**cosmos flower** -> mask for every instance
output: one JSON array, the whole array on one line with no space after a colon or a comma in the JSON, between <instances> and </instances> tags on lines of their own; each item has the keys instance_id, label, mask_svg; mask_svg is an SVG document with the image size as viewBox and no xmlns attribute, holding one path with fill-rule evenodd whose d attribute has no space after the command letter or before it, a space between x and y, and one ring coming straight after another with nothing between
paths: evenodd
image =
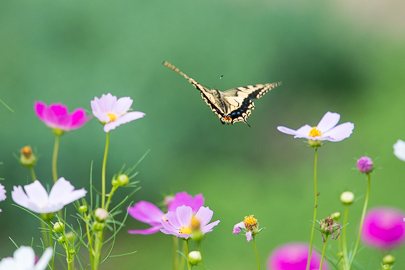
<instances>
[{"instance_id":1,"label":"cosmos flower","mask_svg":"<svg viewBox=\"0 0 405 270\"><path fill-rule=\"evenodd\" d=\"M31 247L22 246L14 252L13 257L3 258L0 262L0 270L45 270L49 262L52 257L52 248L47 248L41 258L40 258L36 264L35 253Z\"/></svg>"},{"instance_id":2,"label":"cosmos flower","mask_svg":"<svg viewBox=\"0 0 405 270\"><path fill-rule=\"evenodd\" d=\"M74 187L68 181L63 178L59 178L55 183L52 188L49 194L39 181L37 180L30 184L24 186L24 188L20 186L14 186L12 193L12 198L14 202L36 213L44 214L49 213L53 213L58 211L62 209L67 205L85 196L87 191L83 189L78 190L74 190Z\"/></svg>"},{"instance_id":3,"label":"cosmos flower","mask_svg":"<svg viewBox=\"0 0 405 270\"><path fill-rule=\"evenodd\" d=\"M109 92L108 94L103 94L100 98L96 97L91 101L91 106L93 114L104 126L104 130L106 133L110 131L123 124L142 118L146 114L137 111L129 112L133 101L130 97L124 97L117 99L117 96L112 96Z\"/></svg>"},{"instance_id":4,"label":"cosmos flower","mask_svg":"<svg viewBox=\"0 0 405 270\"><path fill-rule=\"evenodd\" d=\"M365 217L364 224L362 230L362 238L363 242L369 245L382 249L388 250L405 243L405 213L397 209L393 208L376 208L369 211Z\"/></svg>"},{"instance_id":5,"label":"cosmos flower","mask_svg":"<svg viewBox=\"0 0 405 270\"><path fill-rule=\"evenodd\" d=\"M49 127L60 132L69 131L82 127L89 119L86 115L85 110L81 108L76 109L71 113L69 113L68 108L64 104L58 103L47 105L41 101L37 101L34 106L34 110L39 119L43 122Z\"/></svg>"},{"instance_id":6,"label":"cosmos flower","mask_svg":"<svg viewBox=\"0 0 405 270\"><path fill-rule=\"evenodd\" d=\"M244 231L246 238L248 242L252 240L254 236L260 232L258 221L253 215L250 215L245 217L243 221L234 225L233 230L233 234L238 234L242 232L242 230Z\"/></svg>"},{"instance_id":7,"label":"cosmos flower","mask_svg":"<svg viewBox=\"0 0 405 270\"><path fill-rule=\"evenodd\" d=\"M403 161L405 161L405 141L399 140L394 144L393 149L394 147L394 153L397 158Z\"/></svg>"},{"instance_id":8,"label":"cosmos flower","mask_svg":"<svg viewBox=\"0 0 405 270\"><path fill-rule=\"evenodd\" d=\"M340 116L338 113L327 112L320 121L317 126L305 125L296 130L295 130L282 126L276 128L281 132L290 135L294 135L294 138L304 138L313 141L327 141L338 142L348 138L351 134L354 128L354 124L349 122L338 125L336 124L339 122Z\"/></svg>"},{"instance_id":9,"label":"cosmos flower","mask_svg":"<svg viewBox=\"0 0 405 270\"><path fill-rule=\"evenodd\" d=\"M145 201L140 201L133 206L128 208L128 213L135 219L139 221L147 224L151 226L150 228L142 230L129 230L128 232L131 234L140 234L144 235L153 234L160 231L162 227L161 221L164 216L164 212L155 205L149 202ZM185 205L186 206L190 206L193 210L194 213L196 213L200 207L204 205L204 198L202 194L199 194L194 197L186 192L181 192L176 194L167 201L168 211L175 211L177 207Z\"/></svg>"},{"instance_id":10,"label":"cosmos flower","mask_svg":"<svg viewBox=\"0 0 405 270\"><path fill-rule=\"evenodd\" d=\"M371 158L366 156L362 156L357 160L357 164L356 164L359 171L362 173L368 174L368 173L372 172L373 168L373 162Z\"/></svg>"},{"instance_id":11,"label":"cosmos flower","mask_svg":"<svg viewBox=\"0 0 405 270\"><path fill-rule=\"evenodd\" d=\"M0 184L0 202L5 200L6 198L6 191L3 185ZM0 208L0 212L2 211Z\"/></svg>"},{"instance_id":12,"label":"cosmos flower","mask_svg":"<svg viewBox=\"0 0 405 270\"><path fill-rule=\"evenodd\" d=\"M289 243L275 249L272 253L268 260L267 267L268 270L305 270L308 258L308 245L303 243ZM313 251L310 264L310 270L315 270L319 269L321 257L316 251ZM325 262L322 269L327 270L328 268L327 263Z\"/></svg>"},{"instance_id":13,"label":"cosmos flower","mask_svg":"<svg viewBox=\"0 0 405 270\"><path fill-rule=\"evenodd\" d=\"M168 234L173 235L177 237L187 239L191 237L194 233L200 233L205 234L212 231L214 227L218 225L220 221L219 220L209 223L211 220L213 215L213 211L208 208L203 206L194 214L192 208L188 206L181 206L176 208L176 211L169 211L164 217L162 221L163 228L161 230L164 234Z\"/></svg>"}]
</instances>

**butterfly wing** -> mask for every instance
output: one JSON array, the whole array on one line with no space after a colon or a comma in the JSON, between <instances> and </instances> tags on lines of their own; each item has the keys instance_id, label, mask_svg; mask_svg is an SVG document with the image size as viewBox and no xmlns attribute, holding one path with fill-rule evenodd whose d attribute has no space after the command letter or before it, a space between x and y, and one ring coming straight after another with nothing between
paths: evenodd
<instances>
[{"instance_id":1,"label":"butterfly wing","mask_svg":"<svg viewBox=\"0 0 405 270\"><path fill-rule=\"evenodd\" d=\"M226 109L224 110L225 116L223 116L229 120L228 122L232 124L238 122L246 122L252 111L254 107L253 99L258 99L268 92L281 84L281 82L272 83L251 85L231 89L221 92L223 101L224 100Z\"/></svg>"}]
</instances>

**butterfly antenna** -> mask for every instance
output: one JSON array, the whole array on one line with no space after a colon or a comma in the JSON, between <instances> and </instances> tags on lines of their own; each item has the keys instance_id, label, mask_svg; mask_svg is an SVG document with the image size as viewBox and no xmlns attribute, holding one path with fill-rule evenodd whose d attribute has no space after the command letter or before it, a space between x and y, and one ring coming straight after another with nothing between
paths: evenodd
<instances>
[{"instance_id":1,"label":"butterfly antenna","mask_svg":"<svg viewBox=\"0 0 405 270\"><path fill-rule=\"evenodd\" d=\"M163 64L166 67L179 74L186 79L188 80L192 79L189 76L184 73L174 65L167 61L163 61L162 65Z\"/></svg>"},{"instance_id":2,"label":"butterfly antenna","mask_svg":"<svg viewBox=\"0 0 405 270\"><path fill-rule=\"evenodd\" d=\"M251 126L245 119L244 122L248 127L252 127Z\"/></svg>"}]
</instances>

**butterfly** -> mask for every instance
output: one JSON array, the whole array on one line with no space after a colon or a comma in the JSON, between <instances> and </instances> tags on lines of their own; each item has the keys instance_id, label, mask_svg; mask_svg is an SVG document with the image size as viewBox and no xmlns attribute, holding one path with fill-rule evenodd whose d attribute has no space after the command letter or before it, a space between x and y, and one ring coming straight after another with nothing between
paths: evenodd
<instances>
[{"instance_id":1,"label":"butterfly","mask_svg":"<svg viewBox=\"0 0 405 270\"><path fill-rule=\"evenodd\" d=\"M216 89L210 89L202 85L195 80L184 73L171 63L164 61L163 65L168 68L179 74L183 77L198 90L200 91L202 98L220 120L222 124L233 124L237 122L243 122L250 126L247 122L248 117L250 116L254 107L253 99L258 99L268 92L281 84L281 82L278 82L262 84L250 85L242 87L233 88L225 91L221 91Z\"/></svg>"}]
</instances>

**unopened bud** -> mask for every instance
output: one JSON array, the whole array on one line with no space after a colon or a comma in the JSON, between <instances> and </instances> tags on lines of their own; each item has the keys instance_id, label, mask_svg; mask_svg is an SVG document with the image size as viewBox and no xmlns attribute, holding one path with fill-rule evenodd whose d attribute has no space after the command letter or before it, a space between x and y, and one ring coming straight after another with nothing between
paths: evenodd
<instances>
[{"instance_id":1,"label":"unopened bud","mask_svg":"<svg viewBox=\"0 0 405 270\"><path fill-rule=\"evenodd\" d=\"M72 232L71 231L65 234L66 239L68 242L73 244L76 238L76 235Z\"/></svg>"},{"instance_id":2,"label":"unopened bud","mask_svg":"<svg viewBox=\"0 0 405 270\"><path fill-rule=\"evenodd\" d=\"M389 254L383 257L383 264L386 265L393 265L395 262L395 257Z\"/></svg>"},{"instance_id":3,"label":"unopened bud","mask_svg":"<svg viewBox=\"0 0 405 270\"><path fill-rule=\"evenodd\" d=\"M373 162L371 158L366 156L362 156L357 160L357 164L356 164L359 171L362 173L368 174L372 172L373 170Z\"/></svg>"},{"instance_id":4,"label":"unopened bud","mask_svg":"<svg viewBox=\"0 0 405 270\"><path fill-rule=\"evenodd\" d=\"M88 210L88 209L87 205L80 205L78 209L79 213L83 214L87 212Z\"/></svg>"},{"instance_id":5,"label":"unopened bud","mask_svg":"<svg viewBox=\"0 0 405 270\"><path fill-rule=\"evenodd\" d=\"M66 239L64 235L61 236L57 239L58 243L63 244L65 243Z\"/></svg>"},{"instance_id":6,"label":"unopened bud","mask_svg":"<svg viewBox=\"0 0 405 270\"><path fill-rule=\"evenodd\" d=\"M31 167L35 166L37 160L35 155L33 152L31 147L29 146L25 146L21 148L20 153L20 164L26 167Z\"/></svg>"},{"instance_id":7,"label":"unopened bud","mask_svg":"<svg viewBox=\"0 0 405 270\"><path fill-rule=\"evenodd\" d=\"M344 192L343 192L340 197L341 202L345 205L351 205L353 203L354 199L354 194L352 192L348 191Z\"/></svg>"},{"instance_id":8,"label":"unopened bud","mask_svg":"<svg viewBox=\"0 0 405 270\"><path fill-rule=\"evenodd\" d=\"M202 261L202 257L200 252L198 251L191 251L188 255L188 259L190 264L194 266L198 264Z\"/></svg>"},{"instance_id":9,"label":"unopened bud","mask_svg":"<svg viewBox=\"0 0 405 270\"><path fill-rule=\"evenodd\" d=\"M106 210L102 208L97 208L94 213L95 217L98 222L105 222L107 219L109 215L107 211L108 210Z\"/></svg>"},{"instance_id":10,"label":"unopened bud","mask_svg":"<svg viewBox=\"0 0 405 270\"><path fill-rule=\"evenodd\" d=\"M56 233L62 233L64 231L65 225L63 223L58 221L59 222L54 223L53 227L53 231Z\"/></svg>"},{"instance_id":11,"label":"unopened bud","mask_svg":"<svg viewBox=\"0 0 405 270\"><path fill-rule=\"evenodd\" d=\"M308 143L311 147L315 148L319 148L318 147L322 146L322 141L316 140L308 140Z\"/></svg>"},{"instance_id":12,"label":"unopened bud","mask_svg":"<svg viewBox=\"0 0 405 270\"><path fill-rule=\"evenodd\" d=\"M105 223L100 223L96 221L96 222L93 223L93 230L96 231L101 231L103 230L105 225L103 224Z\"/></svg>"},{"instance_id":13,"label":"unopened bud","mask_svg":"<svg viewBox=\"0 0 405 270\"><path fill-rule=\"evenodd\" d=\"M200 242L204 237L204 235L202 231L200 230L195 231L193 232L191 237L192 239L193 240L197 242Z\"/></svg>"},{"instance_id":14,"label":"unopened bud","mask_svg":"<svg viewBox=\"0 0 405 270\"><path fill-rule=\"evenodd\" d=\"M335 221L338 221L340 219L341 215L341 213L339 212L335 212L331 214L330 217L331 218Z\"/></svg>"},{"instance_id":15,"label":"unopened bud","mask_svg":"<svg viewBox=\"0 0 405 270\"><path fill-rule=\"evenodd\" d=\"M129 179L128 175L124 174L120 174L116 176L115 175L112 181L112 185L118 187L122 187L128 185L129 181Z\"/></svg>"}]
</instances>

